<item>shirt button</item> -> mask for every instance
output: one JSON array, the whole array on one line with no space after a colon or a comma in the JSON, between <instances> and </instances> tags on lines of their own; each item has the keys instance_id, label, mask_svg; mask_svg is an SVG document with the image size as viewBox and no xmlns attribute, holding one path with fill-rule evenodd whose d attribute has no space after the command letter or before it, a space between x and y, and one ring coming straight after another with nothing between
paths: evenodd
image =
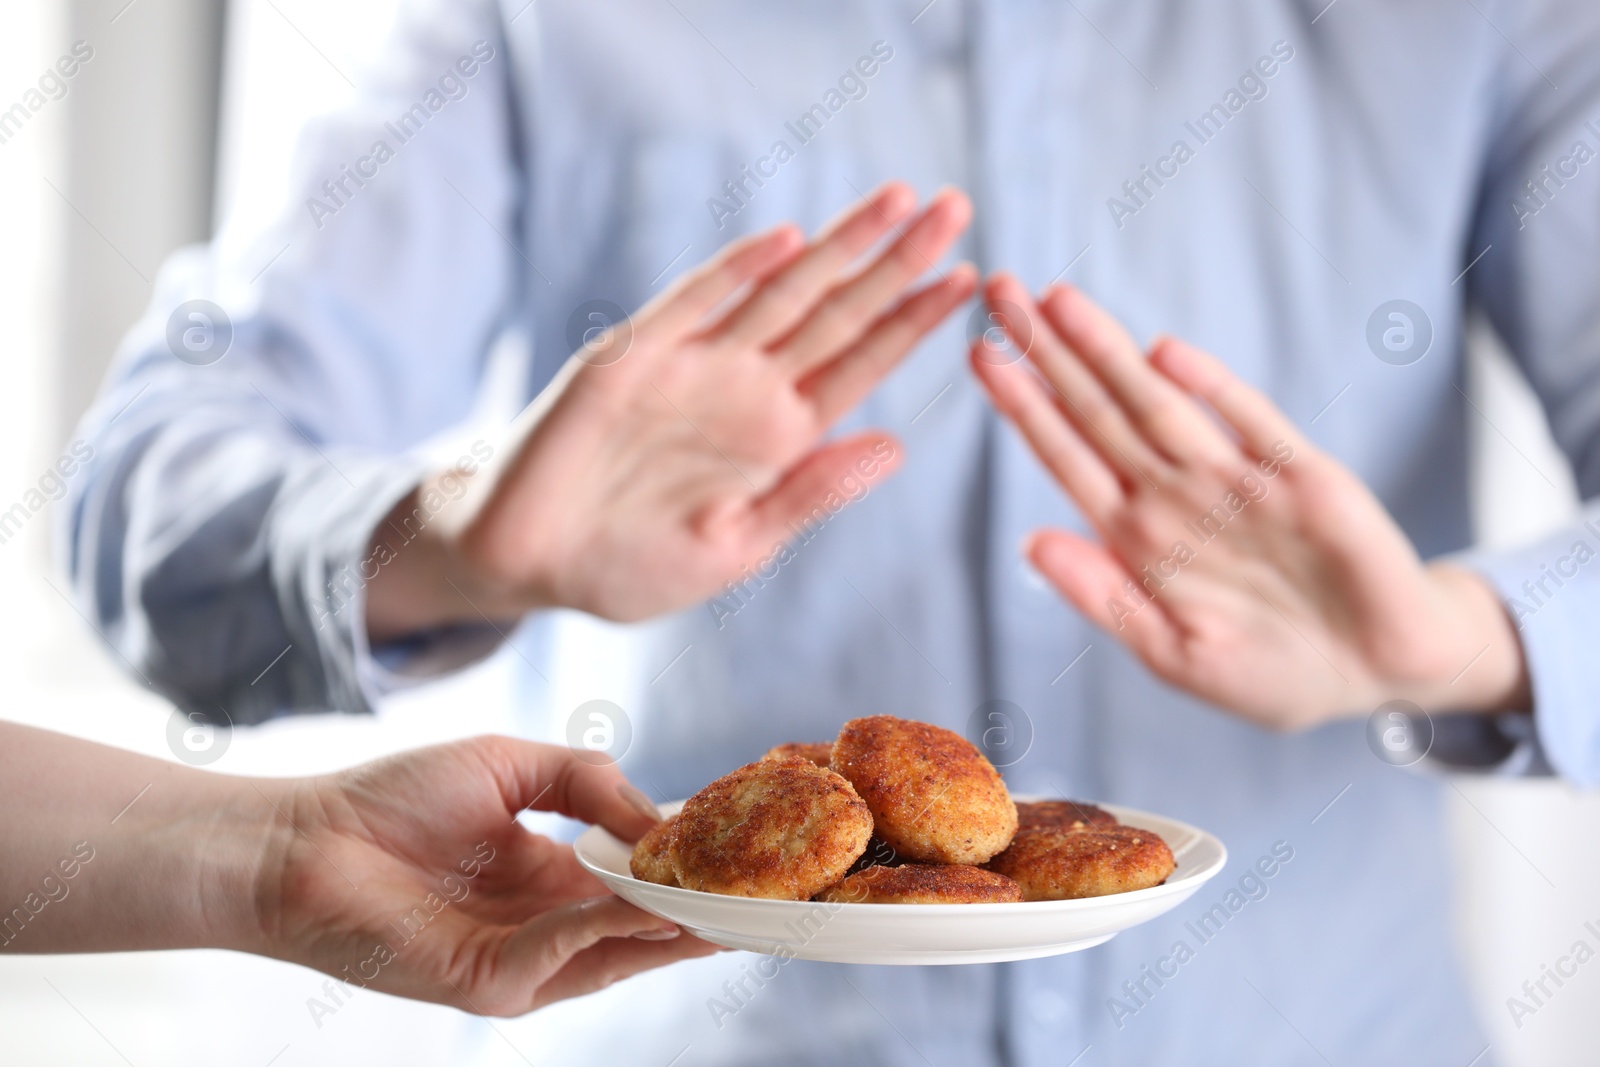
<instances>
[{"instance_id":1,"label":"shirt button","mask_svg":"<svg viewBox=\"0 0 1600 1067\"><path fill-rule=\"evenodd\" d=\"M1049 989L1035 990L1028 997L1028 1010L1035 1022L1042 1024L1055 1024L1066 1016L1068 1008L1066 1000L1060 993Z\"/></svg>"}]
</instances>

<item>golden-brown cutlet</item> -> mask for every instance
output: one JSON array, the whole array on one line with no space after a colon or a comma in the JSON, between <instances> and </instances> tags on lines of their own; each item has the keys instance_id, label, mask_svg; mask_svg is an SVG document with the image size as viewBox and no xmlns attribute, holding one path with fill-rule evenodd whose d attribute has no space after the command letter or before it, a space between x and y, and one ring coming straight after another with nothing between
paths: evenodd
<instances>
[{"instance_id":1,"label":"golden-brown cutlet","mask_svg":"<svg viewBox=\"0 0 1600 1067\"><path fill-rule=\"evenodd\" d=\"M872 832L872 814L847 780L801 756L757 760L713 782L684 803L669 852L679 885L685 888L736 896L804 900L841 879L866 846Z\"/></svg>"},{"instance_id":2,"label":"golden-brown cutlet","mask_svg":"<svg viewBox=\"0 0 1600 1067\"><path fill-rule=\"evenodd\" d=\"M846 722L834 744L830 767L848 779L872 811L876 835L906 860L951 864L981 864L1002 850L1009 842L1017 826L1017 811L1000 776L977 748L956 733L933 725L887 716L871 716Z\"/></svg>"},{"instance_id":3,"label":"golden-brown cutlet","mask_svg":"<svg viewBox=\"0 0 1600 1067\"><path fill-rule=\"evenodd\" d=\"M1122 824L1081 829L1035 827L1019 830L1009 847L987 864L989 869L1017 881L1028 901L1072 899L1127 892L1161 884L1176 867L1171 850L1156 833Z\"/></svg>"},{"instance_id":4,"label":"golden-brown cutlet","mask_svg":"<svg viewBox=\"0 0 1600 1067\"><path fill-rule=\"evenodd\" d=\"M893 903L920 904L960 904L1020 902L1023 898L1021 889L1014 881L1000 874L971 866L908 863L897 867L875 866L863 870L822 891L815 899L826 902L882 904Z\"/></svg>"},{"instance_id":5,"label":"golden-brown cutlet","mask_svg":"<svg viewBox=\"0 0 1600 1067\"><path fill-rule=\"evenodd\" d=\"M821 767L829 767L833 743L789 742L773 747L762 758L771 759L798 756L807 759Z\"/></svg>"},{"instance_id":6,"label":"golden-brown cutlet","mask_svg":"<svg viewBox=\"0 0 1600 1067\"><path fill-rule=\"evenodd\" d=\"M1019 830L1032 827L1049 826L1065 829L1118 825L1118 821L1114 815L1094 805L1074 800L1053 799L1040 801L1017 801Z\"/></svg>"},{"instance_id":7,"label":"golden-brown cutlet","mask_svg":"<svg viewBox=\"0 0 1600 1067\"><path fill-rule=\"evenodd\" d=\"M635 878L660 885L679 886L671 861L670 848L680 816L675 814L659 822L644 834L636 844L630 859L630 870Z\"/></svg>"}]
</instances>

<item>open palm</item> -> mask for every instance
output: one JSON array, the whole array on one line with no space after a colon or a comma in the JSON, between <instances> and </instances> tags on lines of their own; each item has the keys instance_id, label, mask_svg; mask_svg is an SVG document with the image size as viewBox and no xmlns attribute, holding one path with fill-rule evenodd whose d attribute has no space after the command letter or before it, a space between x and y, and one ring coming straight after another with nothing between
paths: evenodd
<instances>
[{"instance_id":1,"label":"open palm","mask_svg":"<svg viewBox=\"0 0 1600 1067\"><path fill-rule=\"evenodd\" d=\"M1306 440L1266 397L1239 381L1221 362L1174 338L1160 339L1146 356L1118 324L1075 289L1054 286L1037 305L1015 279L998 275L987 287L989 302L1019 347L1028 348L1028 365L1007 363L975 348L972 365L999 409L1018 427L1094 528L1098 542L1056 529L1035 534L1027 550L1034 563L1080 611L1126 644L1159 676L1207 700L1269 726L1300 727L1404 697L1431 707L1515 706L1521 653L1504 611L1483 581L1453 567L1425 565L1377 499L1354 475ZM1478 673L1474 683L1452 688L1470 666Z\"/></svg>"},{"instance_id":2,"label":"open palm","mask_svg":"<svg viewBox=\"0 0 1600 1067\"><path fill-rule=\"evenodd\" d=\"M944 190L918 214L910 188L891 182L845 213L809 244L792 224L733 243L632 316L587 343L523 417L521 441L480 484L452 541L460 591L483 613L511 618L538 607L558 605L631 621L701 600L795 535L789 525L834 507L895 467L900 456L892 438L873 431L822 445L824 434L976 287L971 266L955 266L920 291L907 288L941 258L968 223L971 205L959 191ZM856 262L884 237L887 246L862 267Z\"/></svg>"}]
</instances>

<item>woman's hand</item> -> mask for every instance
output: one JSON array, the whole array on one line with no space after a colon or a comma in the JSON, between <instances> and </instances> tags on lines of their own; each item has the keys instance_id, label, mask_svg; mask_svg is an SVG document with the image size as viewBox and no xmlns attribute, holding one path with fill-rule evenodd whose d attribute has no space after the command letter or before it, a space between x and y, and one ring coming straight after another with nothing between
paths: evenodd
<instances>
[{"instance_id":1,"label":"woman's hand","mask_svg":"<svg viewBox=\"0 0 1600 1067\"><path fill-rule=\"evenodd\" d=\"M273 784L264 794L278 813L255 890L262 935L257 951L316 968L346 983L492 1015L518 1015L563 998L589 993L642 970L717 950L617 898L577 864L571 847L530 833L514 820L522 809L553 811L605 827L624 840L634 840L654 822L653 808L613 767L584 764L565 748L490 737L415 751L323 778Z\"/></svg>"},{"instance_id":2,"label":"woman's hand","mask_svg":"<svg viewBox=\"0 0 1600 1067\"><path fill-rule=\"evenodd\" d=\"M392 550L366 592L370 635L381 640L442 623L516 617L540 607L564 606L623 621L644 618L701 600L794 536L789 524L802 522L826 501L850 498L898 465L898 447L880 431L819 445L824 433L976 288L975 271L963 263L916 292L907 288L949 250L970 219L970 203L958 190L943 190L918 214L912 189L892 182L847 211L808 244L792 224L734 242L576 355L522 417L519 439L460 502L426 524L422 536L404 544L398 530L417 503L408 499L374 535L375 548ZM892 238L880 255L858 269L855 262L885 236Z\"/></svg>"},{"instance_id":3,"label":"woman's hand","mask_svg":"<svg viewBox=\"0 0 1600 1067\"><path fill-rule=\"evenodd\" d=\"M96 952L206 947L248 951L317 968L347 984L322 987L335 1008L353 988L367 987L487 1014L518 1015L555 1000L596 990L639 971L716 949L611 895L576 863L571 848L532 834L515 820L524 809L560 812L633 841L656 821L654 809L614 768L583 763L568 749L490 737L422 749L318 779L253 779L212 773L32 728L0 722L0 897L20 904L0 934L0 953Z\"/></svg>"},{"instance_id":4,"label":"woman's hand","mask_svg":"<svg viewBox=\"0 0 1600 1067\"><path fill-rule=\"evenodd\" d=\"M1302 729L1339 715L1364 714L1388 699L1410 699L1427 709L1486 711L1527 708L1530 697L1521 647L1506 612L1485 581L1447 565L1425 565L1375 497L1355 476L1308 442L1268 399L1235 378L1221 362L1180 341L1162 337L1146 356L1120 326L1080 292L1061 285L1045 291L1039 304L1009 275L986 283L986 299L1030 364L1007 364L975 344L971 364L999 410L1014 424L1093 526L1098 542L1055 529L1034 534L1025 550L1032 562L1078 610L1134 651L1160 678L1262 725Z\"/></svg>"}]
</instances>

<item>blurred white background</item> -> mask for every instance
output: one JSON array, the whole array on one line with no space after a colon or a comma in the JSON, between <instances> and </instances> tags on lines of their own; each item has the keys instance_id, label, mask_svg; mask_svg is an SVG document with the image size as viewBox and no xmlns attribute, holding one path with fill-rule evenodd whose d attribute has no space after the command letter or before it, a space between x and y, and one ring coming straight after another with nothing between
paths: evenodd
<instances>
[{"instance_id":1,"label":"blurred white background","mask_svg":"<svg viewBox=\"0 0 1600 1067\"><path fill-rule=\"evenodd\" d=\"M160 261L174 246L207 237L215 220L245 226L276 209L297 128L307 117L338 106L352 90L338 70L356 79L391 21L396 0L232 0L223 20L218 0L14 0L0 8L0 106L9 106L74 40L87 40L96 52L62 100L50 102L0 149L0 393L9 400L0 428L0 500L15 501L61 452L119 336L143 306ZM322 977L288 965L226 953L188 952L109 957L0 957L0 1064L175 1065L542 1063L569 1028L602 1022L584 1001L494 1028L450 1010L363 993L317 1029L305 1007ZM1458 778L1451 796L1459 878L1458 923L1496 1060L1515 1065L1593 1064L1600 1039L1600 978L1583 971L1549 1006L1514 1029L1504 1001L1571 945L1585 919L1600 919L1600 857L1580 844L1600 839L1600 802L1557 783ZM167 705L122 674L63 596L48 557L48 512L0 549L0 715L164 757ZM454 680L395 699L376 719L318 716L236 733L217 771L290 775L330 769L417 744L491 730L546 734L537 721L513 721L509 665L502 656ZM1570 480L1533 401L1514 370L1485 341L1473 355L1474 394L1487 419L1476 426L1480 537L1491 544L1516 543L1557 523L1574 507ZM223 40L221 115L213 90ZM691 965L731 968L736 956ZM578 690L588 683L581 665L570 673Z\"/></svg>"}]
</instances>

